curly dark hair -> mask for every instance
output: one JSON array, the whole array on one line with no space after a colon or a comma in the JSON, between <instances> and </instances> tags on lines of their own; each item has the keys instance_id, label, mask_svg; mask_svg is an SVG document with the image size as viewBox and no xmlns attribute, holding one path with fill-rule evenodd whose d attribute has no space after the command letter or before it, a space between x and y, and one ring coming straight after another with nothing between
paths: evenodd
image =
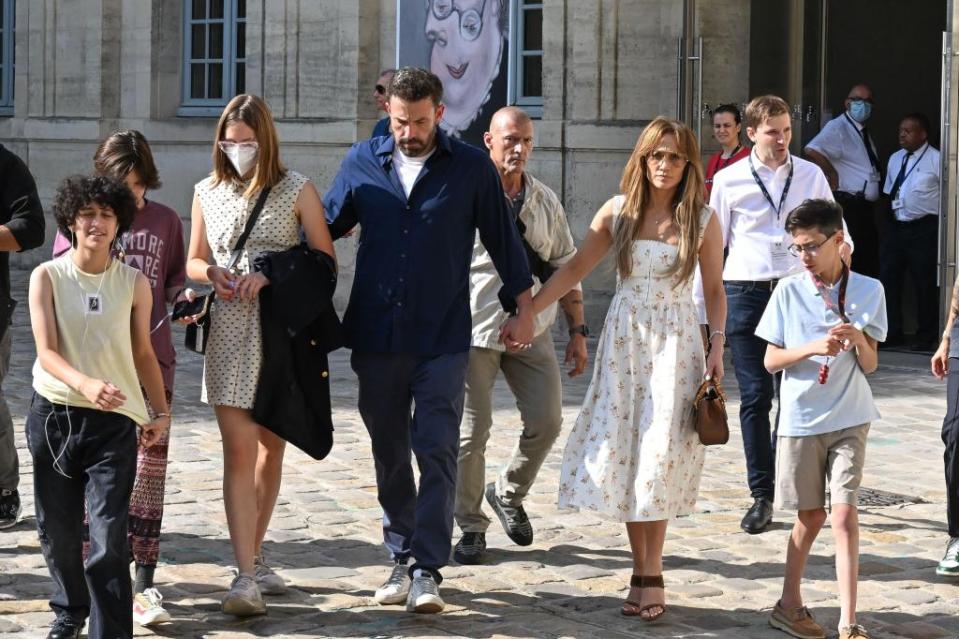
<instances>
[{"instance_id":1,"label":"curly dark hair","mask_svg":"<svg viewBox=\"0 0 959 639\"><path fill-rule=\"evenodd\" d=\"M136 203L133 195L123 182L115 178L101 175L89 176L76 175L65 178L57 190L53 206L53 212L58 228L63 235L72 238L73 234L70 228L82 208L92 203L112 210L117 218L118 227L117 238L129 230L132 225L136 211Z\"/></svg>"}]
</instances>

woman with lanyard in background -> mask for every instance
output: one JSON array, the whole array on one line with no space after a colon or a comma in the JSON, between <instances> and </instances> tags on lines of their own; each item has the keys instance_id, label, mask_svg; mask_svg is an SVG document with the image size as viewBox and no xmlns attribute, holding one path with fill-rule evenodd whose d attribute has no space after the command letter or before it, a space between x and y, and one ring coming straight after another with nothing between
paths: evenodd
<instances>
[{"instance_id":1,"label":"woman with lanyard in background","mask_svg":"<svg viewBox=\"0 0 959 639\"><path fill-rule=\"evenodd\" d=\"M741 123L741 113L735 104L722 104L713 111L713 136L722 145L722 149L714 154L708 161L705 174L706 200L709 200L714 175L719 171L749 155L750 149L740 143Z\"/></svg>"}]
</instances>

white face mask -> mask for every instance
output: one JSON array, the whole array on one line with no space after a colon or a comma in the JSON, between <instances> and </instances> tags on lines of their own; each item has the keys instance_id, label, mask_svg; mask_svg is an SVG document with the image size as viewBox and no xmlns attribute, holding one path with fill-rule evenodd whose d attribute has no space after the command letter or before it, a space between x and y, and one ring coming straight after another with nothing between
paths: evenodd
<instances>
[{"instance_id":1,"label":"white face mask","mask_svg":"<svg viewBox=\"0 0 959 639\"><path fill-rule=\"evenodd\" d=\"M246 176L250 171L256 167L258 156L258 146L255 142L245 143L220 142L219 146L221 150L227 157L240 177Z\"/></svg>"}]
</instances>

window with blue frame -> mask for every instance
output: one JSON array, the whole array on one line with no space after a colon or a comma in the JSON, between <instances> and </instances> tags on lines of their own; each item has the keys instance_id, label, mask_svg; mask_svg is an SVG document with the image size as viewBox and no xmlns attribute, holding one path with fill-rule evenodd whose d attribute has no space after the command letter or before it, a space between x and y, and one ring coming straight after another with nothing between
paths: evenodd
<instances>
[{"instance_id":1,"label":"window with blue frame","mask_svg":"<svg viewBox=\"0 0 959 639\"><path fill-rule=\"evenodd\" d=\"M245 92L246 68L246 0L184 0L184 57L181 115L218 115L222 107L234 96Z\"/></svg>"},{"instance_id":2,"label":"window with blue frame","mask_svg":"<svg viewBox=\"0 0 959 639\"><path fill-rule=\"evenodd\" d=\"M14 44L15 38L15 0L0 0L0 115L13 115L14 84L15 66Z\"/></svg>"},{"instance_id":3,"label":"window with blue frame","mask_svg":"<svg viewBox=\"0 0 959 639\"><path fill-rule=\"evenodd\" d=\"M543 2L528 0L513 0L511 39L511 50L513 57L513 67L511 93L511 102L526 109L531 115L538 116L542 114L543 97L542 82L543 60Z\"/></svg>"}]
</instances>

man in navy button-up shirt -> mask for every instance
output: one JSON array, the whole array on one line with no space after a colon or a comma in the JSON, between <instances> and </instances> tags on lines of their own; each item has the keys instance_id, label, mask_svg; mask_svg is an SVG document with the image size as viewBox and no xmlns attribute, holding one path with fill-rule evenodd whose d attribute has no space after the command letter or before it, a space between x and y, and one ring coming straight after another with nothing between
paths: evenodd
<instances>
[{"instance_id":1,"label":"man in navy button-up shirt","mask_svg":"<svg viewBox=\"0 0 959 639\"><path fill-rule=\"evenodd\" d=\"M502 333L508 348L528 348L533 337L532 280L519 235L507 206L498 172L484 152L448 137L436 126L442 117L442 85L436 76L423 69L405 68L398 71L390 85L388 100L392 135L362 141L351 148L323 201L334 239L359 223L361 227L354 282L344 322L348 346L353 349L351 362L359 382L359 410L370 433L376 466L379 500L384 512L384 540L396 564L390 578L375 594L380 604L406 603L408 611L437 612L444 608L437 587L450 553L458 444L471 330L468 275L474 240L477 230L504 284L499 296L505 307L518 308L518 315L507 322ZM411 448L421 472L419 492L415 487L410 459ZM407 569L410 556L416 562Z\"/></svg>"}]
</instances>

